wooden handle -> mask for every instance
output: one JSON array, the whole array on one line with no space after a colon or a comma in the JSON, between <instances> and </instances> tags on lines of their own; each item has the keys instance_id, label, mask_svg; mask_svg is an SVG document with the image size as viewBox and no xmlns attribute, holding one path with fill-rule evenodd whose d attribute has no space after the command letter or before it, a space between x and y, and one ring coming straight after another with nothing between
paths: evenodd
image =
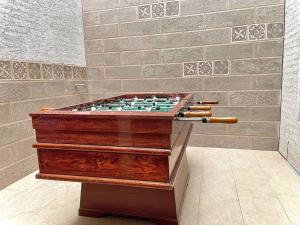
<instances>
[{"instance_id":1,"label":"wooden handle","mask_svg":"<svg viewBox=\"0 0 300 225\"><path fill-rule=\"evenodd\" d=\"M220 103L216 100L212 101L199 101L198 104L216 104Z\"/></svg>"},{"instance_id":2,"label":"wooden handle","mask_svg":"<svg viewBox=\"0 0 300 225\"><path fill-rule=\"evenodd\" d=\"M42 107L40 111L48 111L53 110L53 108L43 107L43 109Z\"/></svg>"},{"instance_id":3,"label":"wooden handle","mask_svg":"<svg viewBox=\"0 0 300 225\"><path fill-rule=\"evenodd\" d=\"M239 122L237 121L239 120L235 117L209 117L209 119L208 117L206 121L203 122L212 123L228 123L230 124Z\"/></svg>"},{"instance_id":4,"label":"wooden handle","mask_svg":"<svg viewBox=\"0 0 300 225\"><path fill-rule=\"evenodd\" d=\"M202 110L206 111L211 110L211 106L190 106L189 105L188 110Z\"/></svg>"},{"instance_id":5,"label":"wooden handle","mask_svg":"<svg viewBox=\"0 0 300 225\"><path fill-rule=\"evenodd\" d=\"M211 113L213 112L207 111L203 112L185 112L183 113L184 117L209 117L213 114Z\"/></svg>"}]
</instances>

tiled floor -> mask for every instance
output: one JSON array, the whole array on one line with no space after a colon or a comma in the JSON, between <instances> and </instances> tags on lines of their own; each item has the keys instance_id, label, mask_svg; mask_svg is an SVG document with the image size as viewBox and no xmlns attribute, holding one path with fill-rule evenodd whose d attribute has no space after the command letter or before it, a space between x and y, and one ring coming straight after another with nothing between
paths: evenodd
<instances>
[{"instance_id":1,"label":"tiled floor","mask_svg":"<svg viewBox=\"0 0 300 225\"><path fill-rule=\"evenodd\" d=\"M229 149L188 148L188 154L191 177L184 204L181 225L300 225L300 177L292 170L284 159L276 152L239 150ZM98 218L84 218L77 215L79 202L80 184L76 183L59 182L38 180L34 179L34 173L12 185L0 192L0 225L130 225L152 225L152 223L141 220L114 217Z\"/></svg>"}]
</instances>

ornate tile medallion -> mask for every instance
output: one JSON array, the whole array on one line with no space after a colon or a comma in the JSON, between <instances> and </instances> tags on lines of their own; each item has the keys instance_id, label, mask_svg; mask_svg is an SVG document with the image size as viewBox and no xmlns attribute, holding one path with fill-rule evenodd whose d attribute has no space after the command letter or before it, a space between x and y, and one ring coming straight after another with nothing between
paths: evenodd
<instances>
[{"instance_id":1,"label":"ornate tile medallion","mask_svg":"<svg viewBox=\"0 0 300 225\"><path fill-rule=\"evenodd\" d=\"M267 37L270 38L279 38L283 37L284 29L283 24L281 23L272 23L267 25Z\"/></svg>"},{"instance_id":2,"label":"ornate tile medallion","mask_svg":"<svg viewBox=\"0 0 300 225\"><path fill-rule=\"evenodd\" d=\"M53 79L53 76L52 71L53 73L52 65L50 64L42 64L42 73L43 79Z\"/></svg>"},{"instance_id":3,"label":"ornate tile medallion","mask_svg":"<svg viewBox=\"0 0 300 225\"><path fill-rule=\"evenodd\" d=\"M199 74L202 75L212 75L212 61L200 61L199 64Z\"/></svg>"},{"instance_id":4,"label":"ornate tile medallion","mask_svg":"<svg viewBox=\"0 0 300 225\"><path fill-rule=\"evenodd\" d=\"M184 75L187 76L193 75L197 75L197 64L196 62L194 63L184 63Z\"/></svg>"},{"instance_id":5,"label":"ornate tile medallion","mask_svg":"<svg viewBox=\"0 0 300 225\"><path fill-rule=\"evenodd\" d=\"M173 2L167 2L166 5L166 14L167 16L171 16L178 15L179 13L179 1L175 1Z\"/></svg>"},{"instance_id":6,"label":"ornate tile medallion","mask_svg":"<svg viewBox=\"0 0 300 225\"><path fill-rule=\"evenodd\" d=\"M82 80L83 79L87 79L87 69L84 67L73 67L73 77L74 79L78 79Z\"/></svg>"},{"instance_id":7,"label":"ornate tile medallion","mask_svg":"<svg viewBox=\"0 0 300 225\"><path fill-rule=\"evenodd\" d=\"M72 71L72 67L70 66L64 66L64 78L67 79L72 79L73 76Z\"/></svg>"},{"instance_id":8,"label":"ornate tile medallion","mask_svg":"<svg viewBox=\"0 0 300 225\"><path fill-rule=\"evenodd\" d=\"M23 62L13 62L13 75L14 79L27 79L27 63Z\"/></svg>"},{"instance_id":9,"label":"ornate tile medallion","mask_svg":"<svg viewBox=\"0 0 300 225\"><path fill-rule=\"evenodd\" d=\"M11 73L11 65L10 61L0 61L0 79L10 79L12 78Z\"/></svg>"},{"instance_id":10,"label":"ornate tile medallion","mask_svg":"<svg viewBox=\"0 0 300 225\"><path fill-rule=\"evenodd\" d=\"M265 29L265 24L254 24L249 26L249 39L252 40L256 40L265 39L265 32L266 34Z\"/></svg>"},{"instance_id":11,"label":"ornate tile medallion","mask_svg":"<svg viewBox=\"0 0 300 225\"><path fill-rule=\"evenodd\" d=\"M243 41L247 40L247 26L239 26L237 27L233 27L232 30L232 39L233 43L235 41Z\"/></svg>"},{"instance_id":12,"label":"ornate tile medallion","mask_svg":"<svg viewBox=\"0 0 300 225\"><path fill-rule=\"evenodd\" d=\"M217 60L219 61L214 61L214 74L219 75L219 74L222 75L228 74L229 70L229 65L228 60Z\"/></svg>"},{"instance_id":13,"label":"ornate tile medallion","mask_svg":"<svg viewBox=\"0 0 300 225\"><path fill-rule=\"evenodd\" d=\"M163 17L164 15L164 3L159 3L157 4L153 4L152 7L152 17Z\"/></svg>"},{"instance_id":14,"label":"ornate tile medallion","mask_svg":"<svg viewBox=\"0 0 300 225\"><path fill-rule=\"evenodd\" d=\"M138 7L138 11L139 19L143 19L150 18L150 5L143 5Z\"/></svg>"},{"instance_id":15,"label":"ornate tile medallion","mask_svg":"<svg viewBox=\"0 0 300 225\"><path fill-rule=\"evenodd\" d=\"M59 80L64 78L63 69L63 65L53 65L53 78L55 79L59 79Z\"/></svg>"},{"instance_id":16,"label":"ornate tile medallion","mask_svg":"<svg viewBox=\"0 0 300 225\"><path fill-rule=\"evenodd\" d=\"M32 79L41 79L41 68L39 63L29 63L29 78Z\"/></svg>"}]
</instances>

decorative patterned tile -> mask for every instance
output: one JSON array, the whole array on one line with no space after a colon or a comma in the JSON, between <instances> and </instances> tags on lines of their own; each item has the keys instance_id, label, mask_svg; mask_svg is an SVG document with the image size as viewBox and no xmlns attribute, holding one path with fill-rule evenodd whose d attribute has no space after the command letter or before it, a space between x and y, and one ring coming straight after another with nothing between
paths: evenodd
<instances>
[{"instance_id":1,"label":"decorative patterned tile","mask_svg":"<svg viewBox=\"0 0 300 225\"><path fill-rule=\"evenodd\" d=\"M27 74L28 72L27 67L27 63L23 62L13 62L13 75L14 79L27 79Z\"/></svg>"},{"instance_id":2,"label":"decorative patterned tile","mask_svg":"<svg viewBox=\"0 0 300 225\"><path fill-rule=\"evenodd\" d=\"M139 19L143 19L150 18L150 5L143 5L138 7L138 11Z\"/></svg>"},{"instance_id":3,"label":"decorative patterned tile","mask_svg":"<svg viewBox=\"0 0 300 225\"><path fill-rule=\"evenodd\" d=\"M39 63L29 63L29 78L32 79L41 79L41 68Z\"/></svg>"},{"instance_id":4,"label":"decorative patterned tile","mask_svg":"<svg viewBox=\"0 0 300 225\"><path fill-rule=\"evenodd\" d=\"M265 29L265 24L254 24L249 26L249 39L252 40L256 40L265 39L265 32L266 34Z\"/></svg>"},{"instance_id":5,"label":"decorative patterned tile","mask_svg":"<svg viewBox=\"0 0 300 225\"><path fill-rule=\"evenodd\" d=\"M191 63L184 63L184 75L187 76L193 75L197 75L197 63L195 62Z\"/></svg>"},{"instance_id":6,"label":"decorative patterned tile","mask_svg":"<svg viewBox=\"0 0 300 225\"><path fill-rule=\"evenodd\" d=\"M228 74L229 70L229 64L228 60L217 60L219 61L214 61L214 74L219 75L223 75Z\"/></svg>"},{"instance_id":7,"label":"decorative patterned tile","mask_svg":"<svg viewBox=\"0 0 300 225\"><path fill-rule=\"evenodd\" d=\"M53 69L51 64L42 64L42 73L43 79L53 79Z\"/></svg>"},{"instance_id":8,"label":"decorative patterned tile","mask_svg":"<svg viewBox=\"0 0 300 225\"><path fill-rule=\"evenodd\" d=\"M152 17L156 18L157 17L163 17L164 15L164 3L156 3L158 4L153 4L152 7Z\"/></svg>"},{"instance_id":9,"label":"decorative patterned tile","mask_svg":"<svg viewBox=\"0 0 300 225\"><path fill-rule=\"evenodd\" d=\"M284 29L283 24L281 23L272 23L267 25L267 37L270 38L278 38L283 37Z\"/></svg>"},{"instance_id":10,"label":"decorative patterned tile","mask_svg":"<svg viewBox=\"0 0 300 225\"><path fill-rule=\"evenodd\" d=\"M0 61L0 79L10 79L12 78L11 71L11 62L9 61Z\"/></svg>"},{"instance_id":11,"label":"decorative patterned tile","mask_svg":"<svg viewBox=\"0 0 300 225\"><path fill-rule=\"evenodd\" d=\"M81 79L79 80L87 79L87 71L86 67L73 67L73 78L76 79Z\"/></svg>"},{"instance_id":12,"label":"decorative patterned tile","mask_svg":"<svg viewBox=\"0 0 300 225\"><path fill-rule=\"evenodd\" d=\"M60 80L64 78L64 72L63 74L64 69L63 65L53 65L53 78L56 79Z\"/></svg>"},{"instance_id":13,"label":"decorative patterned tile","mask_svg":"<svg viewBox=\"0 0 300 225\"><path fill-rule=\"evenodd\" d=\"M202 75L212 75L212 61L200 61L199 64L199 74Z\"/></svg>"},{"instance_id":14,"label":"decorative patterned tile","mask_svg":"<svg viewBox=\"0 0 300 225\"><path fill-rule=\"evenodd\" d=\"M237 27L233 27L232 30L232 39L233 43L235 41L243 41L247 40L247 26L239 26Z\"/></svg>"},{"instance_id":15,"label":"decorative patterned tile","mask_svg":"<svg viewBox=\"0 0 300 225\"><path fill-rule=\"evenodd\" d=\"M71 66L64 66L64 78L67 79L72 79L73 77L73 71Z\"/></svg>"},{"instance_id":16,"label":"decorative patterned tile","mask_svg":"<svg viewBox=\"0 0 300 225\"><path fill-rule=\"evenodd\" d=\"M166 14L167 16L171 16L178 15L179 13L179 1L174 1L172 2L167 2L166 5Z\"/></svg>"}]
</instances>

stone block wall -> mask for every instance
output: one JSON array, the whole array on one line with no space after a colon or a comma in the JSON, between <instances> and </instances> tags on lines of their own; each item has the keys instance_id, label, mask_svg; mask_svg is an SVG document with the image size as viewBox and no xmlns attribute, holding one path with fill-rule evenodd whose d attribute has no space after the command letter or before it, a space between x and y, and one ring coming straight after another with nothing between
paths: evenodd
<instances>
[{"instance_id":1,"label":"stone block wall","mask_svg":"<svg viewBox=\"0 0 300 225\"><path fill-rule=\"evenodd\" d=\"M240 121L238 125L210 124L196 124L189 145L200 146L271 150L278 150L282 66L284 7L283 0L124 0L83 0L84 35L85 39L86 59L88 69L89 93L92 99L117 95L123 93L146 92L193 92L196 98L204 100L218 99L220 103L212 112L217 116L237 116Z\"/></svg>"},{"instance_id":2,"label":"stone block wall","mask_svg":"<svg viewBox=\"0 0 300 225\"><path fill-rule=\"evenodd\" d=\"M284 157L286 157L293 167L300 173L300 40L300 2L296 0L286 0L286 15L285 22L286 20L285 39L284 53L283 74L282 99L281 119L280 134L280 143L279 150Z\"/></svg>"},{"instance_id":3,"label":"stone block wall","mask_svg":"<svg viewBox=\"0 0 300 225\"><path fill-rule=\"evenodd\" d=\"M53 0L29 1L21 0L17 1L3 0L0 4L0 190L37 169L36 151L31 147L34 140L34 134L29 113L39 110L43 107L60 107L88 100L87 77L85 63L82 21L82 6L80 0ZM75 84L85 84L85 86L79 86Z\"/></svg>"}]
</instances>

